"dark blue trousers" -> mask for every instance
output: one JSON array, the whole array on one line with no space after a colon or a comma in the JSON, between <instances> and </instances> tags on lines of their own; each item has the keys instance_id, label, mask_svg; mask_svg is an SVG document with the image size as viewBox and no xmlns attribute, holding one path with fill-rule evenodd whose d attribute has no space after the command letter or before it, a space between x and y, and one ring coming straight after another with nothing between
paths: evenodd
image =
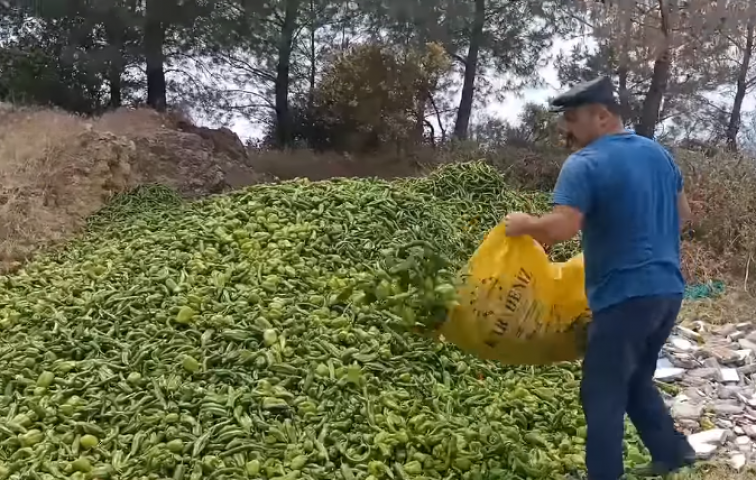
<instances>
[{"instance_id":1,"label":"dark blue trousers","mask_svg":"<svg viewBox=\"0 0 756 480\"><path fill-rule=\"evenodd\" d=\"M627 413L651 454L653 462L675 468L682 466L685 457L692 455L692 449L684 435L676 431L673 420L653 380L658 355L673 328L682 303L682 296L656 296L636 298L594 313L588 332L588 342L583 367L581 397L587 424L586 460L589 480L618 480L624 473L623 460L624 416Z\"/></svg>"}]
</instances>

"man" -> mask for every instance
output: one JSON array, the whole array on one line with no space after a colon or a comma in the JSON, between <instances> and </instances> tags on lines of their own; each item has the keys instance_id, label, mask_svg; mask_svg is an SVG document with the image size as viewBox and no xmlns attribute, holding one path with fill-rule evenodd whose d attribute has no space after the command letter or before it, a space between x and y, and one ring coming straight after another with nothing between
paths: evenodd
<instances>
[{"instance_id":1,"label":"man","mask_svg":"<svg viewBox=\"0 0 756 480\"><path fill-rule=\"evenodd\" d=\"M583 366L581 397L587 424L586 461L589 480L618 480L623 474L624 414L628 414L652 456L652 463L636 472L641 475L663 475L694 463L695 455L685 436L675 430L674 423L653 381L658 355L673 327L682 302L684 283L680 267L680 228L690 217L690 210L684 193L682 176L671 156L660 144L624 129L610 79L605 77L578 86L552 101L553 111L563 112L563 127L580 150L570 156L562 167L554 192L553 211L541 217L512 212L506 218L508 236L528 235L543 244L550 245L572 239L582 228L587 297L593 314Z\"/></svg>"}]
</instances>

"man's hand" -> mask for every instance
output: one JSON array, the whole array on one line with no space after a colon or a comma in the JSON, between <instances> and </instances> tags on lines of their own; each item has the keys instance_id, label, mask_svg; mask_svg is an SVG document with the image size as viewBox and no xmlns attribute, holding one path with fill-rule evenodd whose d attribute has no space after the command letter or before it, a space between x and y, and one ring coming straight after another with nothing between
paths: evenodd
<instances>
[{"instance_id":1,"label":"man's hand","mask_svg":"<svg viewBox=\"0 0 756 480\"><path fill-rule=\"evenodd\" d=\"M519 212L513 212L505 216L506 235L510 237L517 237L530 234L530 233L535 217L525 213Z\"/></svg>"},{"instance_id":2,"label":"man's hand","mask_svg":"<svg viewBox=\"0 0 756 480\"><path fill-rule=\"evenodd\" d=\"M514 237L529 235L542 245L552 245L572 239L581 230L583 215L579 210L568 206L558 205L551 212L541 217L535 217L525 213L515 212L505 216L506 232L507 236Z\"/></svg>"}]
</instances>

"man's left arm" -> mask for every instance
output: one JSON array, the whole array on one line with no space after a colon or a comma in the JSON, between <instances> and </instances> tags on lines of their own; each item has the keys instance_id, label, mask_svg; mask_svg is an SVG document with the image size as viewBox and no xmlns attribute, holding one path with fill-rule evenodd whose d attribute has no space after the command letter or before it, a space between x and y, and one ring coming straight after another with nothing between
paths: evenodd
<instances>
[{"instance_id":1,"label":"man's left arm","mask_svg":"<svg viewBox=\"0 0 756 480\"><path fill-rule=\"evenodd\" d=\"M580 154L573 154L564 164L556 184L553 199L553 211L540 217L531 217L521 224L516 235L529 235L543 245L548 246L567 241L575 237L581 230L585 213L590 209L592 196L589 180L587 159Z\"/></svg>"}]
</instances>

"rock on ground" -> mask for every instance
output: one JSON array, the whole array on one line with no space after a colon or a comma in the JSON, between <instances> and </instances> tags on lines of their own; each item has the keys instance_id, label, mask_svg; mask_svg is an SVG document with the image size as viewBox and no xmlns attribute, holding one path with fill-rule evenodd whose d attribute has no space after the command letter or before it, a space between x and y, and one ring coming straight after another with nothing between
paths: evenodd
<instances>
[{"instance_id":1,"label":"rock on ground","mask_svg":"<svg viewBox=\"0 0 756 480\"><path fill-rule=\"evenodd\" d=\"M733 469L741 470L756 463L756 384L756 325L749 323L722 325L711 325L701 321L696 321L689 324L677 326L664 348L657 363L655 378L660 384L672 414L681 430L688 435L688 439L700 457L708 459L714 457L724 458Z\"/></svg>"}]
</instances>

